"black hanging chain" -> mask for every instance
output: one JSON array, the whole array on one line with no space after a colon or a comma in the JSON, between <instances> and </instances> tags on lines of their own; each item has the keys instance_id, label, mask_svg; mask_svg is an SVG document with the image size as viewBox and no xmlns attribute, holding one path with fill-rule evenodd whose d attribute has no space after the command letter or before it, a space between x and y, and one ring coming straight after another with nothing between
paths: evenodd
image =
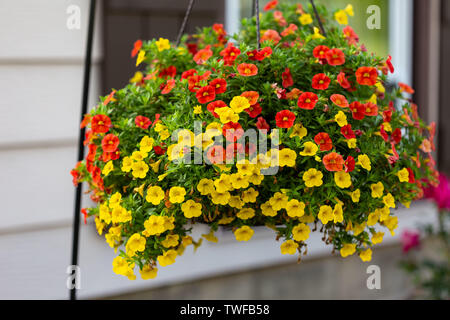
<instances>
[{"instance_id":1,"label":"black hanging chain","mask_svg":"<svg viewBox=\"0 0 450 320\"><path fill-rule=\"evenodd\" d=\"M320 28L323 35L324 36L326 37L326 33L320 17L314 2L314 0L310 0L310 2L312 6L317 20Z\"/></svg>"},{"instance_id":2,"label":"black hanging chain","mask_svg":"<svg viewBox=\"0 0 450 320\"><path fill-rule=\"evenodd\" d=\"M194 4L194 0L190 0L186 11L185 15L176 40L176 47L178 47L180 43L181 39L182 36L185 30L186 26L188 20Z\"/></svg>"},{"instance_id":3,"label":"black hanging chain","mask_svg":"<svg viewBox=\"0 0 450 320\"><path fill-rule=\"evenodd\" d=\"M260 49L260 17L259 4L259 0L254 0L254 4L256 20L256 28L257 48L258 52Z\"/></svg>"},{"instance_id":4,"label":"black hanging chain","mask_svg":"<svg viewBox=\"0 0 450 320\"><path fill-rule=\"evenodd\" d=\"M85 58L84 73L81 110L81 121L87 112L91 67L92 52L94 31L96 0L90 0L89 17ZM78 265L79 232L80 226L81 205L82 185L80 182L76 187L75 196L73 224L72 255L71 265L76 266ZM83 143L85 132L84 128L80 130L78 144L78 161L83 160L84 156L84 143ZM70 300L76 300L76 287L70 290Z\"/></svg>"}]
</instances>

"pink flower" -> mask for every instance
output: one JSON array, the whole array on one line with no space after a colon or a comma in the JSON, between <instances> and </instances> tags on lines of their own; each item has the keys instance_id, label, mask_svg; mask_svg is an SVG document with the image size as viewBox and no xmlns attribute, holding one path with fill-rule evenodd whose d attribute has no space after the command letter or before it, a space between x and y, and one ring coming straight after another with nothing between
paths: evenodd
<instances>
[{"instance_id":1,"label":"pink flower","mask_svg":"<svg viewBox=\"0 0 450 320\"><path fill-rule=\"evenodd\" d=\"M424 190L425 197L436 202L437 205L440 210L450 210L450 182L446 176L442 172L439 176L439 183L436 187L432 186L429 187Z\"/></svg>"},{"instance_id":2,"label":"pink flower","mask_svg":"<svg viewBox=\"0 0 450 320\"><path fill-rule=\"evenodd\" d=\"M406 230L401 234L402 248L403 252L406 253L410 250L412 249L420 246L420 234L416 231L412 231Z\"/></svg>"}]
</instances>

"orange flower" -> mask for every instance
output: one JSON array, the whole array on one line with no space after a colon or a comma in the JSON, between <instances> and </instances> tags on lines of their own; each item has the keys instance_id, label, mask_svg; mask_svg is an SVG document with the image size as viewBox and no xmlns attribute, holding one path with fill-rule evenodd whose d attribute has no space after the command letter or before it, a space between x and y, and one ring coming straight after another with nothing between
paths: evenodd
<instances>
[{"instance_id":1,"label":"orange flower","mask_svg":"<svg viewBox=\"0 0 450 320\"><path fill-rule=\"evenodd\" d=\"M239 64L237 68L240 75L243 76L253 76L257 74L258 74L258 69L256 65L252 64L242 63L243 64Z\"/></svg>"},{"instance_id":2,"label":"orange flower","mask_svg":"<svg viewBox=\"0 0 450 320\"><path fill-rule=\"evenodd\" d=\"M98 114L93 117L91 121L91 126L93 133L104 133L108 132L111 126L111 121L109 117L105 115L101 114Z\"/></svg>"},{"instance_id":3,"label":"orange flower","mask_svg":"<svg viewBox=\"0 0 450 320\"><path fill-rule=\"evenodd\" d=\"M318 100L318 96L316 94L309 92L303 92L298 99L298 103L297 103L300 108L310 110L314 109L315 106Z\"/></svg>"},{"instance_id":4,"label":"orange flower","mask_svg":"<svg viewBox=\"0 0 450 320\"><path fill-rule=\"evenodd\" d=\"M344 160L342 156L334 152L327 154L323 159L323 163L325 167L328 171L334 172L338 172L343 170Z\"/></svg>"},{"instance_id":5,"label":"orange flower","mask_svg":"<svg viewBox=\"0 0 450 320\"><path fill-rule=\"evenodd\" d=\"M163 84L162 90L161 92L162 94L166 94L170 93L175 86L175 79L169 79L165 85Z\"/></svg>"},{"instance_id":6,"label":"orange flower","mask_svg":"<svg viewBox=\"0 0 450 320\"><path fill-rule=\"evenodd\" d=\"M142 46L142 40L138 40L134 43L134 47L131 53L131 57L135 57L138 53L140 50Z\"/></svg>"},{"instance_id":7,"label":"orange flower","mask_svg":"<svg viewBox=\"0 0 450 320\"><path fill-rule=\"evenodd\" d=\"M112 134L107 134L102 140L101 144L104 152L114 152L117 150L119 143L119 139L116 135Z\"/></svg>"},{"instance_id":8,"label":"orange flower","mask_svg":"<svg viewBox=\"0 0 450 320\"><path fill-rule=\"evenodd\" d=\"M271 0L273 1L269 1L266 5L263 10L266 11L273 9L278 5L278 0Z\"/></svg>"},{"instance_id":9,"label":"orange flower","mask_svg":"<svg viewBox=\"0 0 450 320\"><path fill-rule=\"evenodd\" d=\"M261 38L261 42L268 41L272 41L275 43L273 44L278 44L278 43L281 39L281 37L278 32L272 29L268 29L270 30L265 31Z\"/></svg>"},{"instance_id":10,"label":"orange flower","mask_svg":"<svg viewBox=\"0 0 450 320\"><path fill-rule=\"evenodd\" d=\"M108 104L111 100L112 102L114 98L113 97L116 92L116 90L112 90L112 91L108 96L103 102L103 105L106 105L104 106L108 105Z\"/></svg>"},{"instance_id":11,"label":"orange flower","mask_svg":"<svg viewBox=\"0 0 450 320\"><path fill-rule=\"evenodd\" d=\"M373 67L361 67L357 69L356 74L357 82L361 85L371 86L375 85L377 81L378 75L377 69Z\"/></svg>"},{"instance_id":12,"label":"orange flower","mask_svg":"<svg viewBox=\"0 0 450 320\"><path fill-rule=\"evenodd\" d=\"M215 94L215 89L213 86L207 85L209 86L205 86L199 89L196 94L196 98L197 98L199 103L202 104L210 102L214 100L216 95Z\"/></svg>"},{"instance_id":13,"label":"orange flower","mask_svg":"<svg viewBox=\"0 0 450 320\"><path fill-rule=\"evenodd\" d=\"M404 83L400 82L398 84L400 88L401 93L402 92L405 92L410 94L414 94L415 92L415 90L408 85Z\"/></svg>"},{"instance_id":14,"label":"orange flower","mask_svg":"<svg viewBox=\"0 0 450 320\"><path fill-rule=\"evenodd\" d=\"M338 106L342 108L348 108L349 106L349 104L345 96L338 94L333 94L330 98L331 101Z\"/></svg>"},{"instance_id":15,"label":"orange flower","mask_svg":"<svg viewBox=\"0 0 450 320\"><path fill-rule=\"evenodd\" d=\"M344 64L345 62L345 55L340 49L334 48L335 49L331 49L326 52L325 56L329 65L334 66L339 66Z\"/></svg>"},{"instance_id":16,"label":"orange flower","mask_svg":"<svg viewBox=\"0 0 450 320\"><path fill-rule=\"evenodd\" d=\"M287 88L294 85L294 82L289 68L286 68L284 72L282 74L282 86L285 88Z\"/></svg>"},{"instance_id":17,"label":"orange flower","mask_svg":"<svg viewBox=\"0 0 450 320\"><path fill-rule=\"evenodd\" d=\"M295 33L298 29L298 27L294 24L289 24L289 26L285 29L282 31L281 35L284 37Z\"/></svg>"},{"instance_id":18,"label":"orange flower","mask_svg":"<svg viewBox=\"0 0 450 320\"><path fill-rule=\"evenodd\" d=\"M377 116L378 114L378 106L376 104L369 102L365 104L364 105L364 112L366 116Z\"/></svg>"},{"instance_id":19,"label":"orange flower","mask_svg":"<svg viewBox=\"0 0 450 320\"><path fill-rule=\"evenodd\" d=\"M314 140L320 147L320 151L328 151L332 149L333 147L332 141L328 134L324 132L321 132L315 136Z\"/></svg>"},{"instance_id":20,"label":"orange flower","mask_svg":"<svg viewBox=\"0 0 450 320\"><path fill-rule=\"evenodd\" d=\"M313 56L318 59L322 60L326 60L326 53L330 50L329 47L323 45L319 45L318 47L317 45L313 51Z\"/></svg>"},{"instance_id":21,"label":"orange flower","mask_svg":"<svg viewBox=\"0 0 450 320\"><path fill-rule=\"evenodd\" d=\"M209 45L203 49L199 50L195 55L194 58L193 58L196 63L200 65L205 63L212 55L213 53L211 49L210 48L211 46Z\"/></svg>"},{"instance_id":22,"label":"orange flower","mask_svg":"<svg viewBox=\"0 0 450 320\"><path fill-rule=\"evenodd\" d=\"M253 105L257 103L259 98L259 93L255 91L246 91L242 93L241 96L247 98L247 101L248 99L250 105Z\"/></svg>"}]
</instances>

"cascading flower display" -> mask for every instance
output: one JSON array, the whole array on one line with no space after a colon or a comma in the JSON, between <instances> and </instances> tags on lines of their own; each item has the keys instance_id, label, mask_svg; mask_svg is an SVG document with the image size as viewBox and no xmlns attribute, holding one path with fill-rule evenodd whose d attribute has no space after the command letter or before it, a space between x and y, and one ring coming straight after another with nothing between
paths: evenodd
<instances>
[{"instance_id":1,"label":"cascading flower display","mask_svg":"<svg viewBox=\"0 0 450 320\"><path fill-rule=\"evenodd\" d=\"M314 12L310 6L283 4L271 0L261 17L261 49L256 49L255 19L243 19L241 33L229 37L220 23L202 30L194 37L185 37L178 48L165 39L136 42L131 55L147 67L124 88L114 90L85 117L81 125L88 128L84 142L90 152L71 172L74 184L86 182L96 207L82 209L85 215L94 218L98 232L119 255L113 262L113 271L134 280L136 268L144 279L155 278L159 267L169 266L190 245L198 247L203 239L217 243L214 232L223 225L233 232L237 241L251 241L255 226L271 227L282 242L280 249L282 254L306 253L310 232L322 232L324 241L343 257L358 254L362 261L370 261L372 254L370 247L383 241L383 227L393 234L398 222L392 210L400 203L408 207L410 202L423 196L423 189L437 181L433 158L435 125L428 126L418 117L417 108L404 94L414 91L404 84L391 90L385 89L388 72L394 70L391 58L379 57L362 49L357 34L348 26L341 28L353 14L351 6L329 14L324 6L317 7L327 33L325 37L313 23ZM197 240L190 235L194 223L208 224L212 230Z\"/></svg>"}]
</instances>

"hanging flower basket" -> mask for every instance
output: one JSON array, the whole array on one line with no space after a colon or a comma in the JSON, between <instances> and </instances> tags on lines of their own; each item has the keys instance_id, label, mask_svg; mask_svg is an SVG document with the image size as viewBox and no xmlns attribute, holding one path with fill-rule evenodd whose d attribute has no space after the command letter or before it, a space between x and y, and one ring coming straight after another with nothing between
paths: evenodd
<instances>
[{"instance_id":1,"label":"hanging flower basket","mask_svg":"<svg viewBox=\"0 0 450 320\"><path fill-rule=\"evenodd\" d=\"M413 90L402 83L388 91L384 85L393 69L390 58L381 58L366 51L351 27L342 25L353 14L351 6L328 15L326 7L317 7L324 27L320 31L312 6L279 5L274 0L265 7L260 19L260 49L258 49L255 19L243 20L241 33L228 37L221 24L206 28L191 37L184 36L179 47L164 39L135 43L132 53L137 66L147 65L142 72L137 72L125 88L110 93L83 120L82 125L88 128L85 141L89 151L85 159L72 170L74 183L86 182L96 207L82 209L86 217L94 217L98 232L105 235L106 241L118 254L113 263L113 271L135 280L134 269L138 267L143 279L155 278L158 266L169 266L190 245L199 246L203 240L190 237L192 223L208 224L211 231L203 237L216 243L215 231L222 225L232 231L237 241L251 241L255 225L274 229L283 254L306 253L310 232L322 232L324 241L344 258L357 253L363 261L370 261L372 253L370 247L382 241L385 228L393 234L397 226L397 218L391 210L401 204L408 207L411 201L422 197L422 188L435 179L436 173L431 155L435 125L428 126L418 117L417 106L404 96Z\"/></svg>"}]
</instances>

